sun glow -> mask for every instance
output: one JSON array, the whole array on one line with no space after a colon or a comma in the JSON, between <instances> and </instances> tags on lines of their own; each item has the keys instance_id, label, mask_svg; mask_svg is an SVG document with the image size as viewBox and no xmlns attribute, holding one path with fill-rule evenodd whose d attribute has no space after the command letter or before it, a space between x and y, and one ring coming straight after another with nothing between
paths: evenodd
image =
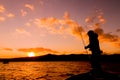
<instances>
[{"instance_id":1,"label":"sun glow","mask_svg":"<svg viewBox=\"0 0 120 80\"><path fill-rule=\"evenodd\" d=\"M33 52L29 52L28 55L30 57L34 57L35 55L35 53Z\"/></svg>"}]
</instances>

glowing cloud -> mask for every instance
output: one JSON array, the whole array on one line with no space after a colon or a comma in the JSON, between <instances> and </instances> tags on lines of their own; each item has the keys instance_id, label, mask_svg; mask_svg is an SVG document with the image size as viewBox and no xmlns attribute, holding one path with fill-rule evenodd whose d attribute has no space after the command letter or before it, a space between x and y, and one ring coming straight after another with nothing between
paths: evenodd
<instances>
[{"instance_id":1,"label":"glowing cloud","mask_svg":"<svg viewBox=\"0 0 120 80\"><path fill-rule=\"evenodd\" d=\"M44 52L51 53L49 52L54 53L59 53L57 51L46 48L41 47L37 47L35 48L22 48L18 49L18 51L27 52L36 52L34 53Z\"/></svg>"},{"instance_id":2,"label":"glowing cloud","mask_svg":"<svg viewBox=\"0 0 120 80\"><path fill-rule=\"evenodd\" d=\"M10 13L6 15L8 16L7 17L11 18L15 17L15 15L11 13Z\"/></svg>"},{"instance_id":3,"label":"glowing cloud","mask_svg":"<svg viewBox=\"0 0 120 80\"><path fill-rule=\"evenodd\" d=\"M5 21L5 17L0 16L0 22Z\"/></svg>"},{"instance_id":4,"label":"glowing cloud","mask_svg":"<svg viewBox=\"0 0 120 80\"><path fill-rule=\"evenodd\" d=\"M20 34L30 36L30 33L25 30L26 29L20 28L15 30L17 31L16 32Z\"/></svg>"},{"instance_id":5,"label":"glowing cloud","mask_svg":"<svg viewBox=\"0 0 120 80\"><path fill-rule=\"evenodd\" d=\"M103 12L98 10L94 13L97 15L88 16L85 20L86 23L93 23L91 24L97 23L101 23L99 24L103 23L107 22L106 21L103 15Z\"/></svg>"},{"instance_id":6,"label":"glowing cloud","mask_svg":"<svg viewBox=\"0 0 120 80\"><path fill-rule=\"evenodd\" d=\"M20 11L22 16L26 16L27 14L27 12L22 9Z\"/></svg>"},{"instance_id":7,"label":"glowing cloud","mask_svg":"<svg viewBox=\"0 0 120 80\"><path fill-rule=\"evenodd\" d=\"M4 11L6 10L5 7L3 5L0 5L0 13L6 12Z\"/></svg>"},{"instance_id":8,"label":"glowing cloud","mask_svg":"<svg viewBox=\"0 0 120 80\"><path fill-rule=\"evenodd\" d=\"M70 34L80 36L80 33L84 31L85 30L81 27L83 26L79 26L81 25L79 24L75 21L70 18L70 14L67 12L65 12L63 18L64 16L64 19L60 19L53 17L43 18L39 18L35 19L33 23L40 28L44 28L48 30L48 31L52 33L57 33L55 34L60 33L64 34L65 31L66 33L66 31Z\"/></svg>"},{"instance_id":9,"label":"glowing cloud","mask_svg":"<svg viewBox=\"0 0 120 80\"><path fill-rule=\"evenodd\" d=\"M69 13L67 12L65 12L63 18L64 19L59 19L54 17L42 18L37 18L34 20L33 21L34 24L40 28L44 28L49 31L48 32L52 33L50 32L57 34L60 32L64 35L66 34L63 32L66 32L71 35L75 36L77 38L81 39L81 33L84 38L85 42L88 42L85 31L83 26L82 26L78 23L72 19L71 18ZM117 44L115 43L120 44L119 39L120 41L120 37L118 35L110 33L105 33L103 29L101 27L106 21L103 16L103 14L99 14L98 12L98 14L91 17L87 17L85 20L85 21L87 24L88 25L92 26L92 29L99 35L99 39L101 43L108 42L106 43L111 43L111 46ZM119 33L119 28L118 31ZM119 46L118 44L117 46Z\"/></svg>"},{"instance_id":10,"label":"glowing cloud","mask_svg":"<svg viewBox=\"0 0 120 80\"><path fill-rule=\"evenodd\" d=\"M25 7L33 11L34 10L34 6L30 4L25 4Z\"/></svg>"},{"instance_id":11,"label":"glowing cloud","mask_svg":"<svg viewBox=\"0 0 120 80\"><path fill-rule=\"evenodd\" d=\"M113 42L112 45L116 47L120 48L120 37L119 40L117 42Z\"/></svg>"},{"instance_id":12,"label":"glowing cloud","mask_svg":"<svg viewBox=\"0 0 120 80\"><path fill-rule=\"evenodd\" d=\"M116 47L120 47L120 37L118 35L110 33L106 33L101 27L106 21L103 15L103 12L101 11L98 11L94 14L97 14L92 16L93 17L88 17L85 19L85 23L86 22L88 27L90 28L91 28L99 35L99 39L101 44L104 43L102 44L107 43L110 45L108 46L114 47L112 46ZM119 32L119 29L115 30L118 32ZM91 27L88 26L93 26Z\"/></svg>"},{"instance_id":13,"label":"glowing cloud","mask_svg":"<svg viewBox=\"0 0 120 80\"><path fill-rule=\"evenodd\" d=\"M105 33L107 34L103 34L103 38L108 41L113 42L118 41L118 38L120 38L116 35L111 34L109 33Z\"/></svg>"},{"instance_id":14,"label":"glowing cloud","mask_svg":"<svg viewBox=\"0 0 120 80\"><path fill-rule=\"evenodd\" d=\"M116 32L120 32L120 29L117 29Z\"/></svg>"},{"instance_id":15,"label":"glowing cloud","mask_svg":"<svg viewBox=\"0 0 120 80\"><path fill-rule=\"evenodd\" d=\"M104 15L98 15L99 22L101 23L105 23L106 21L104 17L102 16Z\"/></svg>"},{"instance_id":16,"label":"glowing cloud","mask_svg":"<svg viewBox=\"0 0 120 80\"><path fill-rule=\"evenodd\" d=\"M72 29L72 33L75 35L80 36L84 30L82 30L84 29L80 26L76 27L73 27Z\"/></svg>"},{"instance_id":17,"label":"glowing cloud","mask_svg":"<svg viewBox=\"0 0 120 80\"><path fill-rule=\"evenodd\" d=\"M29 27L30 25L31 27L31 23L28 22L24 24Z\"/></svg>"},{"instance_id":18,"label":"glowing cloud","mask_svg":"<svg viewBox=\"0 0 120 80\"><path fill-rule=\"evenodd\" d=\"M66 19L70 19L70 14L67 12L64 13L64 18Z\"/></svg>"},{"instance_id":19,"label":"glowing cloud","mask_svg":"<svg viewBox=\"0 0 120 80\"><path fill-rule=\"evenodd\" d=\"M9 48L3 48L1 49L0 50L10 51L13 51L13 49Z\"/></svg>"},{"instance_id":20,"label":"glowing cloud","mask_svg":"<svg viewBox=\"0 0 120 80\"><path fill-rule=\"evenodd\" d=\"M93 23L94 22L94 18L96 17L87 17L85 20L86 23Z\"/></svg>"}]
</instances>

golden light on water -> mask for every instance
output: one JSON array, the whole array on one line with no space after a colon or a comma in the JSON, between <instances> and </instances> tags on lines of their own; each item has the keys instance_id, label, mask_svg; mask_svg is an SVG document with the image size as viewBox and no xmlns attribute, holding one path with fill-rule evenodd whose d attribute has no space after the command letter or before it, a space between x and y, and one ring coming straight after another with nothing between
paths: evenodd
<instances>
[{"instance_id":1,"label":"golden light on water","mask_svg":"<svg viewBox=\"0 0 120 80\"><path fill-rule=\"evenodd\" d=\"M29 52L28 55L28 57L34 57L35 55L35 53L33 52Z\"/></svg>"}]
</instances>

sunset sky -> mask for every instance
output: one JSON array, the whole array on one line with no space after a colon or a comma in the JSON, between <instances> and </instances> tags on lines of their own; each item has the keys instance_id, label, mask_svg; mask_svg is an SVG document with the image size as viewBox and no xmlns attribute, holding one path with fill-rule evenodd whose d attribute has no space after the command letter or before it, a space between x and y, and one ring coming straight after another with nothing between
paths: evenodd
<instances>
[{"instance_id":1,"label":"sunset sky","mask_svg":"<svg viewBox=\"0 0 120 80\"><path fill-rule=\"evenodd\" d=\"M84 47L84 46L80 35L81 33L85 43L86 46L88 43L88 36L86 35L87 31L91 30L95 30L95 32L99 34L100 46L104 53L105 54L120 54L120 4L120 0L0 0L0 58L24 57L30 52L34 52L36 56L43 55L50 53L61 55L59 54L81 54L86 53Z\"/></svg>"}]
</instances>

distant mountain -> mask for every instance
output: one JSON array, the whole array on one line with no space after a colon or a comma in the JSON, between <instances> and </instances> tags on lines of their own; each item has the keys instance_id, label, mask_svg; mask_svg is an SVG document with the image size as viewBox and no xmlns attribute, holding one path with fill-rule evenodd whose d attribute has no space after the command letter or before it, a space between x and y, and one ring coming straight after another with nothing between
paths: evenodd
<instances>
[{"instance_id":1,"label":"distant mountain","mask_svg":"<svg viewBox=\"0 0 120 80\"><path fill-rule=\"evenodd\" d=\"M78 54L63 55L58 55L48 54L47 55L32 57L24 57L18 58L4 59L0 59L0 61L8 60L11 61L88 61L90 59L90 55ZM101 61L110 61L119 62L120 60L120 55L118 54L114 55L102 55L101 57Z\"/></svg>"}]
</instances>

